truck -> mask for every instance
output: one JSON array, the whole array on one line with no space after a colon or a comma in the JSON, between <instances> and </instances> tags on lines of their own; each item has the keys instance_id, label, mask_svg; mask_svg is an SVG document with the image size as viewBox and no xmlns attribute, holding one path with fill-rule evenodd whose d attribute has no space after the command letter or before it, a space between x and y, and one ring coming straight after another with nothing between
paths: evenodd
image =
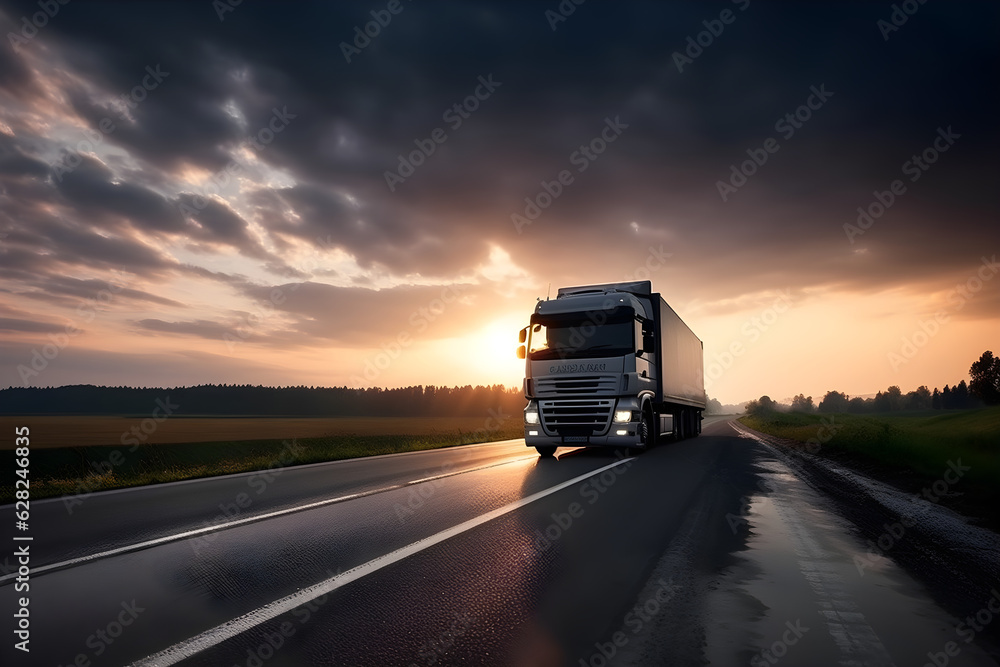
<instances>
[{"instance_id":1,"label":"truck","mask_svg":"<svg viewBox=\"0 0 1000 667\"><path fill-rule=\"evenodd\" d=\"M535 448L541 457L552 457L559 446L588 446L611 447L639 453L667 435L681 440L701 433L701 415L706 406L703 365L703 343L659 294L652 292L651 280L559 288L555 299L538 300L528 326L519 332L518 358L525 359L524 395L528 403L524 409L524 433L527 446Z\"/></svg>"}]
</instances>

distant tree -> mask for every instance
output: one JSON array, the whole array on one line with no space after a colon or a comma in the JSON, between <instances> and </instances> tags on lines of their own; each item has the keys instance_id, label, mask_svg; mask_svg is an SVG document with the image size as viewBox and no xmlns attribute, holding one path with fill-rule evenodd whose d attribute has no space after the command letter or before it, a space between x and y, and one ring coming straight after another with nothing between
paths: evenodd
<instances>
[{"instance_id":1,"label":"distant tree","mask_svg":"<svg viewBox=\"0 0 1000 667\"><path fill-rule=\"evenodd\" d=\"M995 357L991 351L986 351L981 356L979 360L973 363L969 371L971 378L969 385L970 393L977 397L987 405L1000 405L1000 357Z\"/></svg>"},{"instance_id":2,"label":"distant tree","mask_svg":"<svg viewBox=\"0 0 1000 667\"><path fill-rule=\"evenodd\" d=\"M835 391L828 391L816 409L820 412L829 413L846 412L849 404L849 400L846 394Z\"/></svg>"},{"instance_id":3,"label":"distant tree","mask_svg":"<svg viewBox=\"0 0 1000 667\"><path fill-rule=\"evenodd\" d=\"M889 397L886 393L879 391L873 400L873 408L875 412L887 412L891 409Z\"/></svg>"},{"instance_id":4,"label":"distant tree","mask_svg":"<svg viewBox=\"0 0 1000 667\"><path fill-rule=\"evenodd\" d=\"M807 397L800 393L792 399L791 408L792 411L810 413L814 411L815 407L813 401L812 396Z\"/></svg>"},{"instance_id":5,"label":"distant tree","mask_svg":"<svg viewBox=\"0 0 1000 667\"><path fill-rule=\"evenodd\" d=\"M353 389L346 387L270 387L232 384L154 389L82 385L51 388L11 388L0 391L0 414L148 414L157 400L169 397L170 402L180 406L176 414L193 415L298 415L321 416L471 416L488 415L491 409L503 414L516 414L525 406L521 389L499 386L442 388L438 391L419 387Z\"/></svg>"},{"instance_id":6,"label":"distant tree","mask_svg":"<svg viewBox=\"0 0 1000 667\"><path fill-rule=\"evenodd\" d=\"M967 385L964 379L955 388L953 391L953 400L957 409L967 409L972 407L972 403Z\"/></svg>"},{"instance_id":7,"label":"distant tree","mask_svg":"<svg viewBox=\"0 0 1000 667\"><path fill-rule=\"evenodd\" d=\"M951 388L946 384L942 391L942 409L952 409L954 408Z\"/></svg>"},{"instance_id":8,"label":"distant tree","mask_svg":"<svg viewBox=\"0 0 1000 667\"><path fill-rule=\"evenodd\" d=\"M903 407L903 396L900 387L894 385L889 387L886 392L886 395L888 399L888 406L890 411L900 411Z\"/></svg>"},{"instance_id":9,"label":"distant tree","mask_svg":"<svg viewBox=\"0 0 1000 667\"><path fill-rule=\"evenodd\" d=\"M932 409L940 409L943 407L942 402L942 396L940 391L936 387L933 392L932 399Z\"/></svg>"},{"instance_id":10,"label":"distant tree","mask_svg":"<svg viewBox=\"0 0 1000 667\"><path fill-rule=\"evenodd\" d=\"M904 396L903 404L905 409L910 410L924 410L932 408L932 397L928 387L921 385L917 390L909 392Z\"/></svg>"},{"instance_id":11,"label":"distant tree","mask_svg":"<svg viewBox=\"0 0 1000 667\"><path fill-rule=\"evenodd\" d=\"M723 414L723 407L720 401L713 398L709 398L707 402L707 406L706 411L707 414Z\"/></svg>"},{"instance_id":12,"label":"distant tree","mask_svg":"<svg viewBox=\"0 0 1000 667\"><path fill-rule=\"evenodd\" d=\"M758 416L770 414L776 412L777 408L777 405L769 396L765 395L758 399L749 401L746 407L746 413L749 415L754 415Z\"/></svg>"},{"instance_id":13,"label":"distant tree","mask_svg":"<svg viewBox=\"0 0 1000 667\"><path fill-rule=\"evenodd\" d=\"M926 385L922 385L917 388L916 392L919 398L920 408L924 410L932 408L932 393Z\"/></svg>"},{"instance_id":14,"label":"distant tree","mask_svg":"<svg viewBox=\"0 0 1000 667\"><path fill-rule=\"evenodd\" d=\"M872 402L871 398L867 400L860 397L854 397L849 400L847 411L851 413L862 413L867 412L870 410Z\"/></svg>"}]
</instances>

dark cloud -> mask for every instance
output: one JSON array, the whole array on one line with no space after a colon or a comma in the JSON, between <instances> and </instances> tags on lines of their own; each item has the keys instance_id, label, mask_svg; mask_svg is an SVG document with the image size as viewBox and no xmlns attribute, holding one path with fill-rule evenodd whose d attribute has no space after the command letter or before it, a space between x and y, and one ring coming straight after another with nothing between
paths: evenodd
<instances>
[{"instance_id":1,"label":"dark cloud","mask_svg":"<svg viewBox=\"0 0 1000 667\"><path fill-rule=\"evenodd\" d=\"M12 136L0 133L0 175L7 177L18 177L25 176L44 177L48 172L48 165L41 161L26 154L17 143ZM0 70L4 66L0 62Z\"/></svg>"},{"instance_id":2,"label":"dark cloud","mask_svg":"<svg viewBox=\"0 0 1000 667\"><path fill-rule=\"evenodd\" d=\"M30 320L11 318L4 318L0 317L0 331L13 332L42 333L57 333L65 330L65 325L61 325Z\"/></svg>"},{"instance_id":3,"label":"dark cloud","mask_svg":"<svg viewBox=\"0 0 1000 667\"><path fill-rule=\"evenodd\" d=\"M276 386L287 386L289 382L288 370L280 365L232 357L223 353L213 354L194 351L151 353L119 352L87 349L81 346L69 345L35 376L28 375L36 386L59 386L80 383L81 378L96 385L117 386L164 387L217 383L222 376L235 383L263 383ZM34 349L40 345L13 343L0 341L0 386L24 386L18 368L30 368Z\"/></svg>"},{"instance_id":4,"label":"dark cloud","mask_svg":"<svg viewBox=\"0 0 1000 667\"><path fill-rule=\"evenodd\" d=\"M479 317L488 316L489 310L484 298L487 292L482 286L463 284L440 286L404 286L378 290L355 287L338 287L317 283L290 283L276 286L247 285L243 292L257 302L258 308L242 318L248 323L263 321L263 326L250 325L256 329L268 330L277 327L278 332L257 334L257 341L273 345L284 345L291 342L322 345L331 342L352 347L377 346L402 334L412 341L455 336ZM289 319L295 323L291 327L277 326L281 319Z\"/></svg>"},{"instance_id":5,"label":"dark cloud","mask_svg":"<svg viewBox=\"0 0 1000 667\"><path fill-rule=\"evenodd\" d=\"M13 11L6 7L0 7L0 31L6 37L0 45L0 89L19 95L32 94L36 92L34 78L31 70L18 54L8 35L13 34L19 35L22 29L22 15Z\"/></svg>"},{"instance_id":6,"label":"dark cloud","mask_svg":"<svg viewBox=\"0 0 1000 667\"><path fill-rule=\"evenodd\" d=\"M153 248L143 243L127 237L105 235L83 226L67 221L48 221L36 223L35 231L45 235L39 239L41 243L51 246L54 251L49 258L69 264L78 264L109 269L123 269L141 274L156 274L160 270L172 267L176 264Z\"/></svg>"},{"instance_id":7,"label":"dark cloud","mask_svg":"<svg viewBox=\"0 0 1000 667\"><path fill-rule=\"evenodd\" d=\"M186 231L187 224L178 207L171 204L168 199L147 188L124 182L115 182L115 174L103 164L95 159L77 154L76 158L80 160L79 166L57 176L57 190L71 207L82 215L91 214L99 225L111 215L139 227L161 232L180 234Z\"/></svg>"},{"instance_id":8,"label":"dark cloud","mask_svg":"<svg viewBox=\"0 0 1000 667\"><path fill-rule=\"evenodd\" d=\"M30 312L0 303L0 331L17 337L21 334L57 334L66 331L67 327L65 323L59 323L35 317Z\"/></svg>"},{"instance_id":9,"label":"dark cloud","mask_svg":"<svg viewBox=\"0 0 1000 667\"><path fill-rule=\"evenodd\" d=\"M192 321L170 322L154 318L141 320L134 322L135 326L145 331L163 334L186 335L221 341L226 333L233 335L233 328L222 325L216 322L202 320Z\"/></svg>"},{"instance_id":10,"label":"dark cloud","mask_svg":"<svg viewBox=\"0 0 1000 667\"><path fill-rule=\"evenodd\" d=\"M197 224L197 228L189 232L191 237L213 244L232 247L246 256L266 261L266 268L275 274L296 277L304 277L306 275L286 265L282 259L265 249L257 238L252 235L247 222L236 212L226 204L214 198L182 193L177 199L178 208Z\"/></svg>"},{"instance_id":11,"label":"dark cloud","mask_svg":"<svg viewBox=\"0 0 1000 667\"><path fill-rule=\"evenodd\" d=\"M127 283L128 277L120 274L107 280L90 279L84 280L63 276L49 276L44 280L36 281L35 286L47 293L74 297L78 300L100 301L121 299L136 302L173 307L184 307L182 303L158 295L128 287Z\"/></svg>"},{"instance_id":12,"label":"dark cloud","mask_svg":"<svg viewBox=\"0 0 1000 667\"><path fill-rule=\"evenodd\" d=\"M895 288L939 292L1000 245L994 162L1000 147L997 56L1000 7L988 2L927 3L887 40L877 24L893 10L883 3L799 3L743 2L585 3L554 29L537 3L408 3L372 43L346 61L339 44L370 19L370 8L348 3L241 3L220 21L211 3L69 3L27 46L0 48L0 185L1 274L14 291L65 303L95 286L55 278L121 269L149 281L134 299L160 305L150 292L177 279L210 280L214 287L261 304L274 288L289 291L276 319L253 341L278 346L332 341L353 346L406 327L413 310L433 299L436 288L400 286L376 291L381 284L470 281L500 247L539 285L630 279L666 253L649 277L667 294L688 301L739 309L745 298L788 288L871 294ZM196 312L177 321L146 319L135 324L141 331L212 338L226 325ZM444 335L461 314L476 316L491 293L513 288L502 279L470 290L469 300L428 326L428 334ZM854 242L844 230L898 178L907 190ZM962 136L913 182L904 171L904 163L932 146L941 127ZM447 138L392 190L385 177L438 129ZM550 189L563 169L574 179L519 233L510 218ZM725 201L717 188L771 139L779 146ZM676 57L726 9L736 17L678 72ZM833 93L798 126L776 124L805 104L818 88ZM594 162L579 159L581 146L600 145L609 120L623 129ZM10 28L37 5L21 1L4 3L0 23ZM107 118L115 124L92 154L75 150ZM980 317L994 302L986 291L957 317ZM353 274L332 263L346 255L365 271ZM321 258L304 269L303 247ZM453 111L465 99L478 108L470 113ZM67 156L80 164L64 173Z\"/></svg>"},{"instance_id":13,"label":"dark cloud","mask_svg":"<svg viewBox=\"0 0 1000 667\"><path fill-rule=\"evenodd\" d=\"M544 224L555 235L577 234L638 217L669 228L708 251L698 231L709 231L714 252L740 251L744 241L740 226L761 238L780 237L836 246L824 224L844 219L913 152L923 148L941 123L960 126L970 145L996 147L995 98L982 83L996 73L995 42L988 28L997 24L997 8L976 2L957 8L927 6L887 42L877 26L886 7L754 2L744 13L740 3L641 3L583 6L553 32L541 7L492 3L449 7L443 20L436 8L407 7L364 51L346 62L337 45L370 17L358 8L315 5L241 7L221 21L201 6L145 5L141 12L93 3L70 9L45 32L93 88L111 94L128 92L144 77L145 67L159 64L170 74L108 139L150 164L169 171L185 164L219 171L246 137L267 126L276 107L296 116L267 146L254 150L259 160L292 173L301 184L276 191L281 213L264 221L278 248L281 235L327 240L357 257L360 263L399 273L454 274L484 259L489 239L502 239L536 273L546 272L551 260L535 232ZM75 207L95 206L131 219L141 209L145 228L196 236L163 198L127 183L112 184L92 163L79 168L59 188ZM598 135L605 117L621 116L631 127L544 215L527 239L514 235L508 217L565 167L572 151ZM814 85L834 90L834 96L729 203L720 201L715 184L771 135L776 120L804 103ZM449 137L394 194L386 187L383 175L439 126ZM203 229L255 258L263 255L233 215L205 210ZM673 57L725 8L736 18L681 74ZM442 114L475 91L480 76L491 76L502 85L454 130ZM922 197L945 207L952 203L951 175L964 166L937 167L938 184L923 184ZM74 110L92 126L114 109L81 87L73 101ZM989 151L971 155L961 161L972 174L983 172ZM963 217L972 231L982 231L980 221Z\"/></svg>"}]
</instances>

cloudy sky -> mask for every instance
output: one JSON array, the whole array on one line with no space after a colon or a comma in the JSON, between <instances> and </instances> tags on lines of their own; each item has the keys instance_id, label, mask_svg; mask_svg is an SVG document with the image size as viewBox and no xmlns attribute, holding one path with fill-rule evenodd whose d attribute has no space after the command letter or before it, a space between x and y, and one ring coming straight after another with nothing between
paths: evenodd
<instances>
[{"instance_id":1,"label":"cloudy sky","mask_svg":"<svg viewBox=\"0 0 1000 667\"><path fill-rule=\"evenodd\" d=\"M1000 9L995 3L903 3L912 15L885 3L649 2L381 2L320 4L197 2L181 3L1 2L0 66L0 385L113 384L167 386L214 382L368 386L499 383L519 386L523 368L513 349L536 299L560 286L648 278L704 341L710 394L726 402L838 390L853 394L957 382L985 349L1000 349L1000 239L997 190Z\"/></svg>"}]
</instances>

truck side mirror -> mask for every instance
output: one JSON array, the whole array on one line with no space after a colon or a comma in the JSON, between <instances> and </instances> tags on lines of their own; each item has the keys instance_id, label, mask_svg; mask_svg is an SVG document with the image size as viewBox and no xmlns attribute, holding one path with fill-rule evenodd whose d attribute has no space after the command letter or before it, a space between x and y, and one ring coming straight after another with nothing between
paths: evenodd
<instances>
[{"instance_id":1,"label":"truck side mirror","mask_svg":"<svg viewBox=\"0 0 1000 667\"><path fill-rule=\"evenodd\" d=\"M519 345L517 349L517 358L520 359L525 359L526 357L526 350L525 345Z\"/></svg>"},{"instance_id":2,"label":"truck side mirror","mask_svg":"<svg viewBox=\"0 0 1000 667\"><path fill-rule=\"evenodd\" d=\"M527 326L519 331L518 342L522 344L526 342L527 334Z\"/></svg>"}]
</instances>

